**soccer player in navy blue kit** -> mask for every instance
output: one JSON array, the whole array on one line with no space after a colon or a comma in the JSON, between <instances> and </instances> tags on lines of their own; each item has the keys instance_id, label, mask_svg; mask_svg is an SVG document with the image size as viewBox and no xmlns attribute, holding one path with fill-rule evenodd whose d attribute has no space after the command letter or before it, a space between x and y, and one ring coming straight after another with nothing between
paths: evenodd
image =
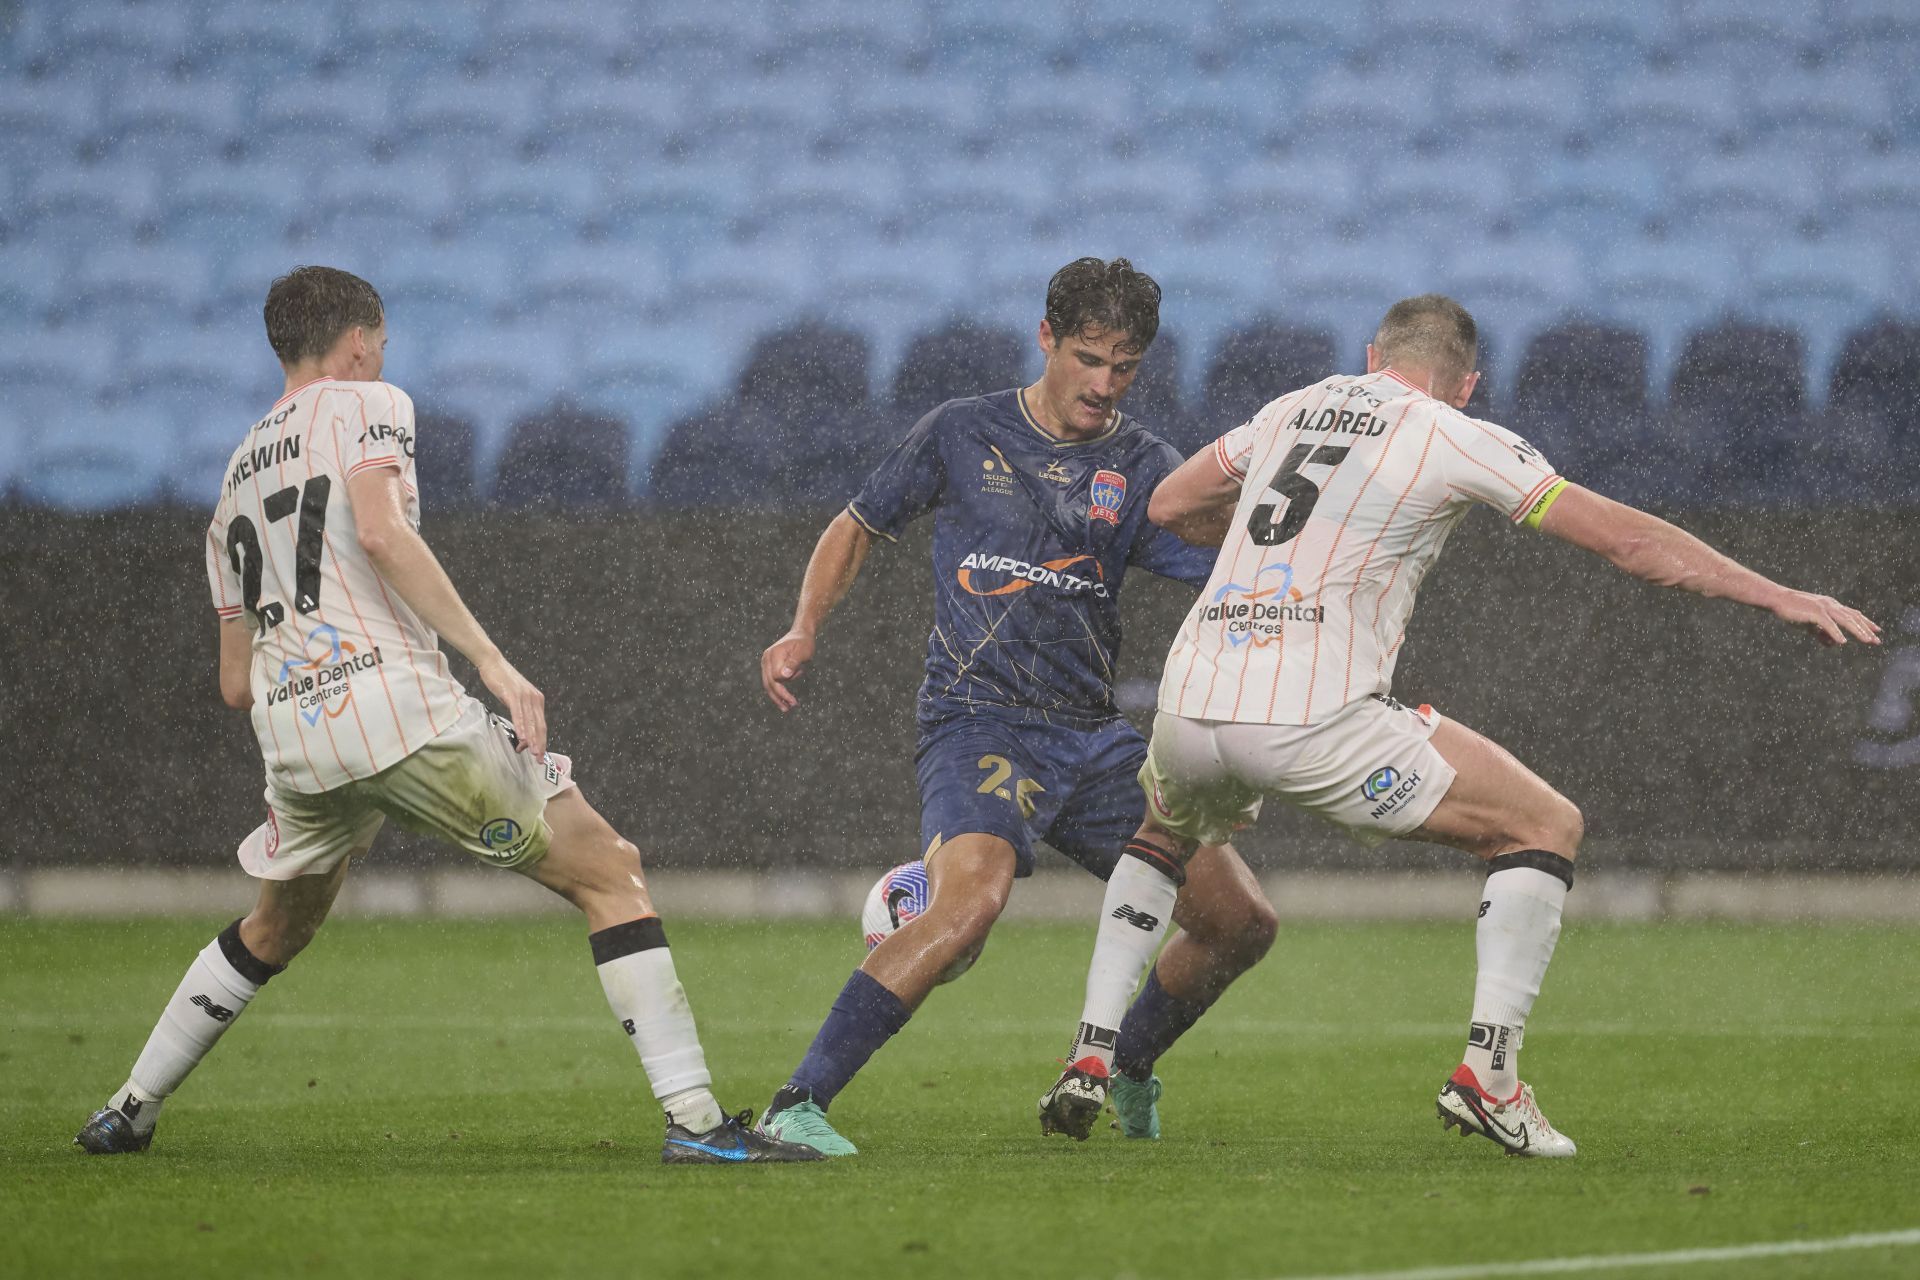
<instances>
[{"instance_id":1,"label":"soccer player in navy blue kit","mask_svg":"<svg viewBox=\"0 0 1920 1280\"><path fill-rule=\"evenodd\" d=\"M1145 806L1137 778L1147 746L1113 703L1112 684L1121 636L1118 594L1129 565L1200 587L1209 577L1215 552L1189 545L1146 520L1148 495L1182 460L1177 451L1116 410L1158 328L1159 286L1124 259L1082 258L1054 274L1038 333L1046 371L1034 385L946 402L923 417L822 535L808 564L792 629L762 655L762 684L782 712L798 704L788 685L813 657L821 624L847 592L875 538L893 542L910 521L933 512L936 613L918 705L922 844L933 890L927 909L876 947L846 984L799 1067L769 1104L762 1131L837 1156L856 1152L825 1118L835 1097L957 961L978 954L1016 879L1030 873L1040 839L1105 880L1123 854L1164 859L1156 848L1129 849ZM1271 946L1276 920L1254 877L1230 846L1203 849L1187 864L1173 919L1180 925L1119 1027L1112 1098L1128 1136L1158 1136L1156 1058Z\"/></svg>"}]
</instances>

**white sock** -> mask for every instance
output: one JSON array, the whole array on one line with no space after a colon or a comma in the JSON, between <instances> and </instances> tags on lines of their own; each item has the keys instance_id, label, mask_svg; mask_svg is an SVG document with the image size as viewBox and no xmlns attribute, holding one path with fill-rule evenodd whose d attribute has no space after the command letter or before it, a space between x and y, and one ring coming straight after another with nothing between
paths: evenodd
<instances>
[{"instance_id":1,"label":"white sock","mask_svg":"<svg viewBox=\"0 0 1920 1280\"><path fill-rule=\"evenodd\" d=\"M635 1046L655 1096L666 1110L669 1121L697 1133L713 1129L724 1116L710 1089L711 1078L684 989L678 981L658 918L649 917L590 934L598 974L611 1008Z\"/></svg>"},{"instance_id":2,"label":"white sock","mask_svg":"<svg viewBox=\"0 0 1920 1280\"><path fill-rule=\"evenodd\" d=\"M183 977L135 1063L129 1081L109 1104L120 1109L140 1132L152 1129L162 1102L174 1092L244 1010L260 989L260 984L239 972L225 954L218 938L200 952ZM238 931L230 928L235 946Z\"/></svg>"},{"instance_id":3,"label":"white sock","mask_svg":"<svg viewBox=\"0 0 1920 1280\"><path fill-rule=\"evenodd\" d=\"M1107 883L1079 1028L1068 1057L1069 1064L1092 1056L1110 1071L1120 1023L1164 936L1178 892L1178 884L1157 866L1129 853L1120 857Z\"/></svg>"},{"instance_id":4,"label":"white sock","mask_svg":"<svg viewBox=\"0 0 1920 1280\"><path fill-rule=\"evenodd\" d=\"M1569 885L1562 878L1531 866L1512 866L1492 872L1486 882L1477 928L1478 967L1468 1048L1463 1059L1489 1094L1504 1100L1519 1089L1517 1058L1524 1029L1555 948Z\"/></svg>"}]
</instances>

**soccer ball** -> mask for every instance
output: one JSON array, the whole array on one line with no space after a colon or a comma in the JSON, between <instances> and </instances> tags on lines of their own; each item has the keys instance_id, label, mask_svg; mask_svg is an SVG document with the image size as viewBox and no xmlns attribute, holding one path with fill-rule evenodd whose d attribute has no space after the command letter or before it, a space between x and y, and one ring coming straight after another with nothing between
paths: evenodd
<instances>
[{"instance_id":1,"label":"soccer ball","mask_svg":"<svg viewBox=\"0 0 1920 1280\"><path fill-rule=\"evenodd\" d=\"M862 927L866 948L870 952L899 928L923 912L931 896L926 864L917 860L891 868L876 881L866 898L862 913ZM957 959L940 977L940 983L951 982L966 972L977 957L969 954Z\"/></svg>"}]
</instances>

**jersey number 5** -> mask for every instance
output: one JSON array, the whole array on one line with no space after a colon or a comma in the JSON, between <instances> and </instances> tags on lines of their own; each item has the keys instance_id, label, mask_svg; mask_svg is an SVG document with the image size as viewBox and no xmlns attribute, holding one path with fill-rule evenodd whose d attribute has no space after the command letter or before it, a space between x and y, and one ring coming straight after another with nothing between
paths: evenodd
<instances>
[{"instance_id":1,"label":"jersey number 5","mask_svg":"<svg viewBox=\"0 0 1920 1280\"><path fill-rule=\"evenodd\" d=\"M1298 535L1304 527L1320 495L1320 488L1300 473L1303 467L1313 465L1336 465L1348 455L1350 447L1303 443L1293 447L1285 457L1280 468L1268 485L1269 490L1286 498L1285 514L1276 526L1273 519L1279 504L1263 503L1255 507L1248 521L1249 536L1256 545L1274 546L1286 543Z\"/></svg>"},{"instance_id":2,"label":"jersey number 5","mask_svg":"<svg viewBox=\"0 0 1920 1280\"><path fill-rule=\"evenodd\" d=\"M302 615L317 612L321 588L320 561L331 481L327 475L317 475L298 488L290 486L266 496L262 502L262 514L272 523L299 513L294 558L295 607ZM249 517L240 514L229 521L226 548L232 568L241 579L244 607L255 615L262 635L284 620L284 607L275 601L261 605L262 575L262 548L255 525Z\"/></svg>"}]
</instances>

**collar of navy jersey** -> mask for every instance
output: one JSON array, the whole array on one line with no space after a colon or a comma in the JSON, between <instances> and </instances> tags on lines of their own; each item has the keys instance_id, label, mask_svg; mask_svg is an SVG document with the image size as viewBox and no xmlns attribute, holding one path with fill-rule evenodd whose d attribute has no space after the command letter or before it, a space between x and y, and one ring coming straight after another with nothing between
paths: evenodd
<instances>
[{"instance_id":1,"label":"collar of navy jersey","mask_svg":"<svg viewBox=\"0 0 1920 1280\"><path fill-rule=\"evenodd\" d=\"M1030 427L1058 448L1072 447L1099 442L1110 438L1119 428L1122 416L1117 409L1111 410L1107 428L1099 434L1082 439L1069 440L1060 438L1042 425L1028 407L1024 387L1016 390L1016 403L1023 418Z\"/></svg>"}]
</instances>

